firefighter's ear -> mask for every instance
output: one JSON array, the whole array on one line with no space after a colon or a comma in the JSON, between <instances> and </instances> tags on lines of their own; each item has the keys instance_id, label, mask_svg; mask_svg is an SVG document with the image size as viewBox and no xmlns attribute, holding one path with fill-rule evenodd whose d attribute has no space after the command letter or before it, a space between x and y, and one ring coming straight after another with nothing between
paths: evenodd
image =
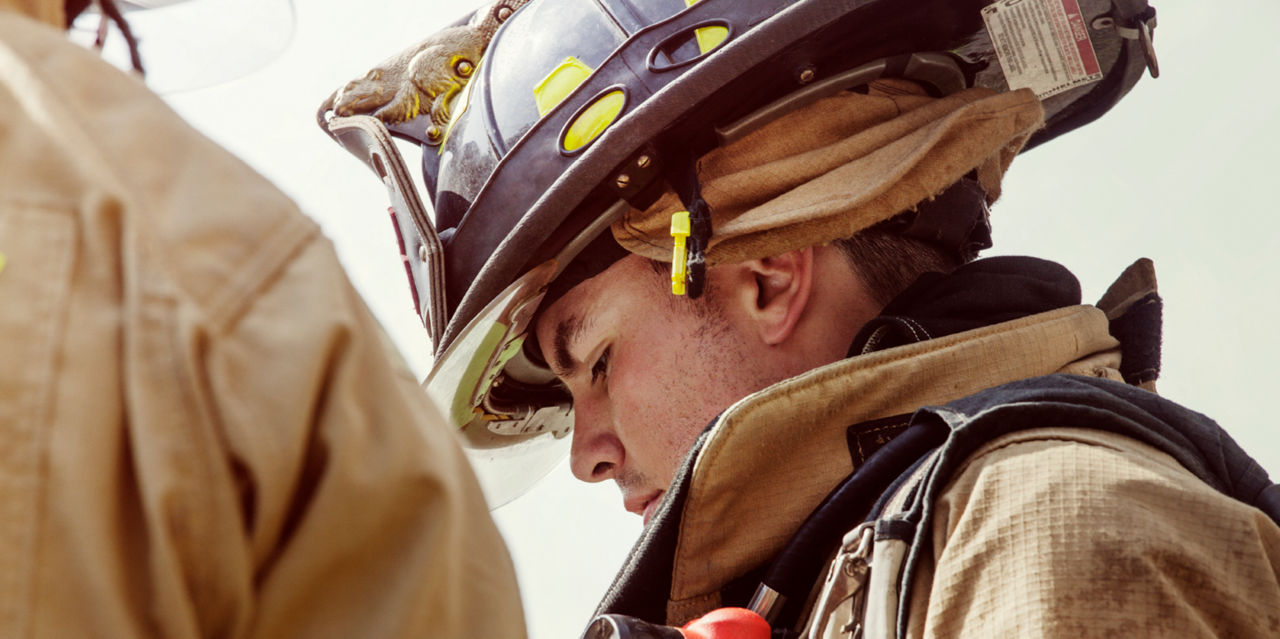
<instances>
[{"instance_id":1,"label":"firefighter's ear","mask_svg":"<svg viewBox=\"0 0 1280 639\"><path fill-rule=\"evenodd\" d=\"M754 300L743 300L753 303L747 310L754 324L756 332L763 343L772 346L785 342L792 336L809 303L813 286L814 270L814 251L811 246L775 256L748 261L744 264L754 285Z\"/></svg>"}]
</instances>

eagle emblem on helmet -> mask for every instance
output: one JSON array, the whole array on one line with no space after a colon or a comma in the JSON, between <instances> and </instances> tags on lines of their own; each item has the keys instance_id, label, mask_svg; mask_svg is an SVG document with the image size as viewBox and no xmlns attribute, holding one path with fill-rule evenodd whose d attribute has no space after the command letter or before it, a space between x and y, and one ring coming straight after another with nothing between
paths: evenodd
<instances>
[{"instance_id":1,"label":"eagle emblem on helmet","mask_svg":"<svg viewBox=\"0 0 1280 639\"><path fill-rule=\"evenodd\" d=\"M401 124L426 113L430 117L426 138L437 143L441 139L450 118L450 104L474 73L487 46L501 24L530 0L501 0L475 13L467 24L445 29L383 61L359 78L352 80L329 96L321 110L332 110L337 116L372 115L388 125Z\"/></svg>"}]
</instances>

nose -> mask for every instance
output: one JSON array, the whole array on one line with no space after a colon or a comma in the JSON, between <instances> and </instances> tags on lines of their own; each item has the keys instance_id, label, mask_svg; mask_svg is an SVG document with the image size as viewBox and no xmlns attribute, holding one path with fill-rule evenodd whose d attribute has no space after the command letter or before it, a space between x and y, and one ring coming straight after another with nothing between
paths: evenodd
<instances>
[{"instance_id":1,"label":"nose","mask_svg":"<svg viewBox=\"0 0 1280 639\"><path fill-rule=\"evenodd\" d=\"M584 482L599 482L615 478L625 458L625 450L613 427L608 408L603 402L594 401L581 403L575 402L574 413L574 428L572 438L570 461L571 469L575 477Z\"/></svg>"}]
</instances>

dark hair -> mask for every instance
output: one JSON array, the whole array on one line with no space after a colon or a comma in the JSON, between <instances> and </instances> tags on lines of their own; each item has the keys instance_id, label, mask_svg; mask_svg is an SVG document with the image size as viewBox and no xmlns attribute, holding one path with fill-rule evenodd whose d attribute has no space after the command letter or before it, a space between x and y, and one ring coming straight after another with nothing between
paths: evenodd
<instances>
[{"instance_id":1,"label":"dark hair","mask_svg":"<svg viewBox=\"0 0 1280 639\"><path fill-rule=\"evenodd\" d=\"M931 243L878 227L871 227L846 238L834 241L833 245L841 250L856 275L862 280L873 299L882 306L886 305L921 275L927 272L937 272L948 273L961 265L960 258L952 251L947 251Z\"/></svg>"},{"instance_id":2,"label":"dark hair","mask_svg":"<svg viewBox=\"0 0 1280 639\"><path fill-rule=\"evenodd\" d=\"M695 299L684 296L667 295L663 297L671 307L691 312L704 321L704 328L699 331L704 332L711 327L721 328L724 324L722 311L720 307L710 301L718 296L718 290L708 280L704 285L703 294ZM651 269L656 274L664 287L669 287L672 268L671 263L649 258L645 258Z\"/></svg>"},{"instance_id":3,"label":"dark hair","mask_svg":"<svg viewBox=\"0 0 1280 639\"><path fill-rule=\"evenodd\" d=\"M931 243L876 226L872 226L849 237L833 241L832 245L842 252L855 274L865 285L873 300L882 306L886 305L921 275L927 272L948 273L962 264L955 254ZM664 261L649 259L650 268L660 276L670 276L671 265ZM695 312L706 312L707 304L690 305Z\"/></svg>"}]
</instances>

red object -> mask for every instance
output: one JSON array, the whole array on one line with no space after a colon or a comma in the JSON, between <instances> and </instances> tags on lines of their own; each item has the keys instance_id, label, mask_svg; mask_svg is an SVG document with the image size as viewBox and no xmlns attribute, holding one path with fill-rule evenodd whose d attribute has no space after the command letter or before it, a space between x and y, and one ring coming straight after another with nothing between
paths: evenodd
<instances>
[{"instance_id":1,"label":"red object","mask_svg":"<svg viewBox=\"0 0 1280 639\"><path fill-rule=\"evenodd\" d=\"M683 626L682 631L687 639L770 639L771 631L769 624L760 616L754 612L743 608L722 608L713 611Z\"/></svg>"}]
</instances>

